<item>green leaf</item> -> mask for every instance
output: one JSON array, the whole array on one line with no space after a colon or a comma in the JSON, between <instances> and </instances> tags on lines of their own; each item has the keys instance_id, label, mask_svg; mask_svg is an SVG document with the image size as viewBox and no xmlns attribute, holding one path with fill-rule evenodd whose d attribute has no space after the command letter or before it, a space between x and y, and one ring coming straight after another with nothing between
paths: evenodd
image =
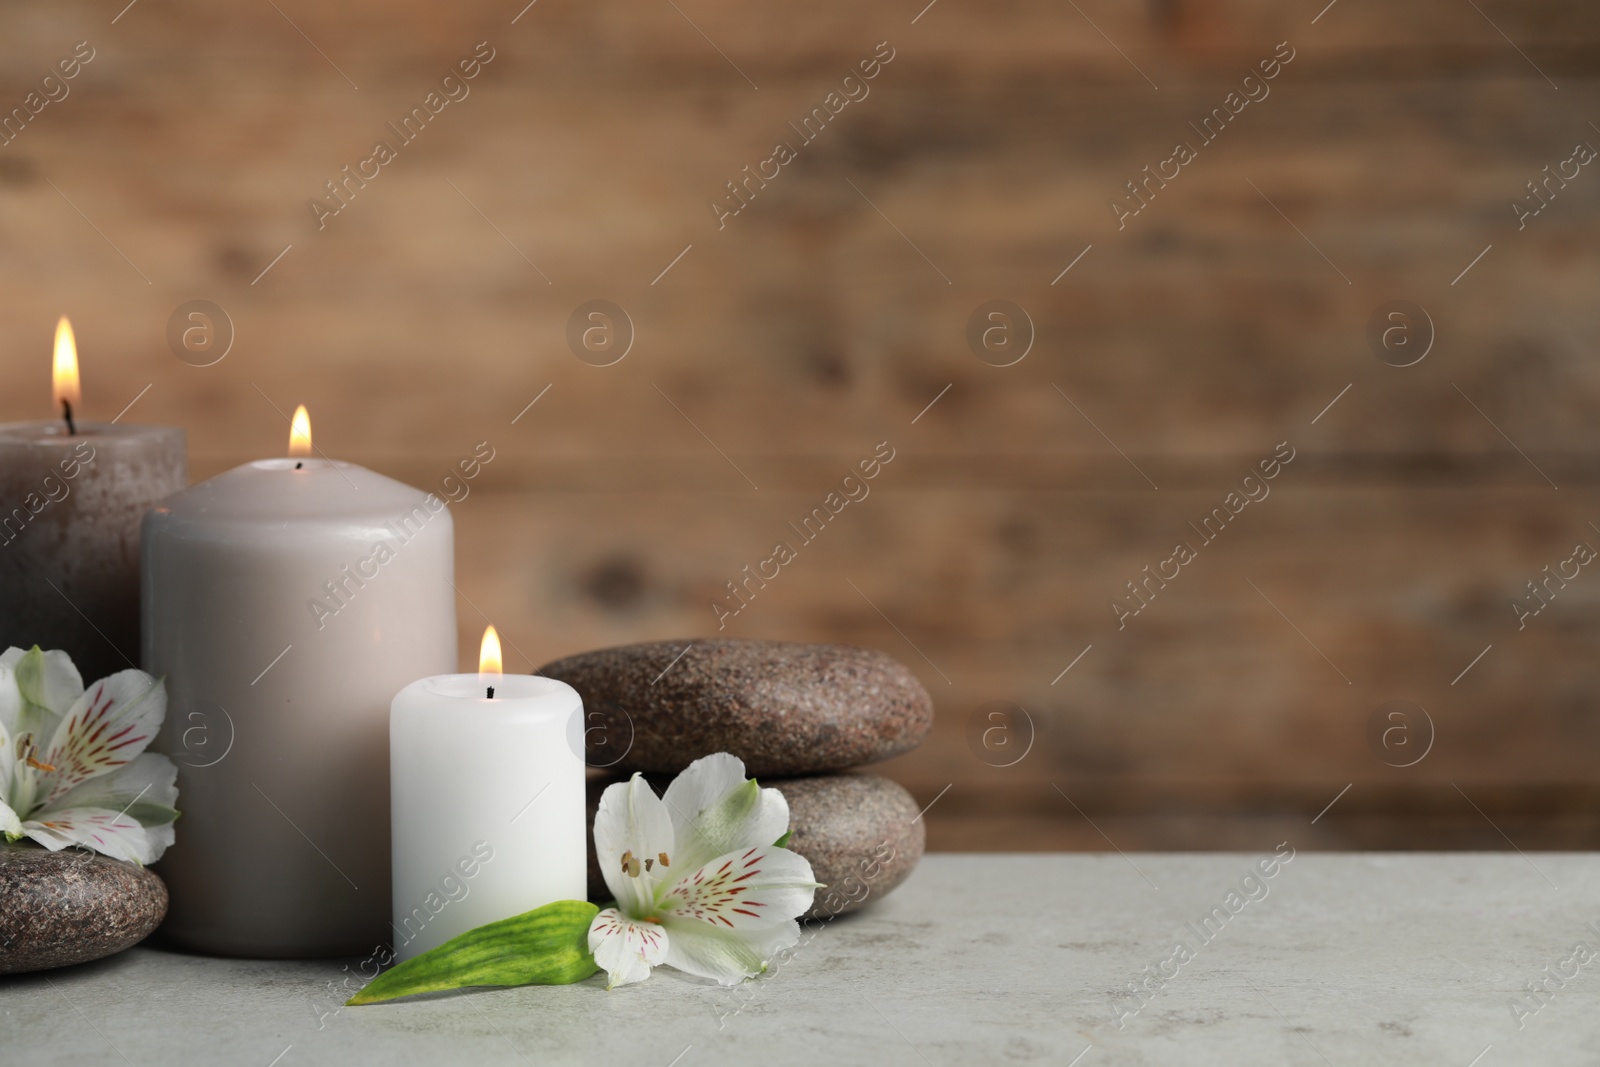
<instances>
[{"instance_id":1,"label":"green leaf","mask_svg":"<svg viewBox=\"0 0 1600 1067\"><path fill-rule=\"evenodd\" d=\"M587 932L599 907L586 901L558 901L519 915L477 927L383 973L346 1002L350 1005L370 1004L416 994L476 986L513 986L533 984L569 984L583 980L598 970L588 949Z\"/></svg>"},{"instance_id":2,"label":"green leaf","mask_svg":"<svg viewBox=\"0 0 1600 1067\"><path fill-rule=\"evenodd\" d=\"M783 834L774 844L774 848L785 848L792 836L792 828Z\"/></svg>"}]
</instances>

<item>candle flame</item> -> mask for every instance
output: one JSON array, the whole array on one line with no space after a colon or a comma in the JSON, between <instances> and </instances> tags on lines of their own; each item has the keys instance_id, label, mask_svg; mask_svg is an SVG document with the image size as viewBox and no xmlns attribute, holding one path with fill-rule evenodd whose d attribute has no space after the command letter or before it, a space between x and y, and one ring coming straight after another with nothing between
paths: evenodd
<instances>
[{"instance_id":1,"label":"candle flame","mask_svg":"<svg viewBox=\"0 0 1600 1067\"><path fill-rule=\"evenodd\" d=\"M485 684L495 684L502 674L502 652L500 639L494 625L489 625L485 631L480 648L479 675L489 680Z\"/></svg>"},{"instance_id":2,"label":"candle flame","mask_svg":"<svg viewBox=\"0 0 1600 1067\"><path fill-rule=\"evenodd\" d=\"M74 334L68 318L64 315L59 319L55 334L52 385L53 405L60 409L64 400L74 406L79 404L81 395L79 372Z\"/></svg>"},{"instance_id":3,"label":"candle flame","mask_svg":"<svg viewBox=\"0 0 1600 1067\"><path fill-rule=\"evenodd\" d=\"M292 420L289 441L289 456L309 456L312 451L311 427L308 412L304 405L299 405L296 410Z\"/></svg>"}]
</instances>

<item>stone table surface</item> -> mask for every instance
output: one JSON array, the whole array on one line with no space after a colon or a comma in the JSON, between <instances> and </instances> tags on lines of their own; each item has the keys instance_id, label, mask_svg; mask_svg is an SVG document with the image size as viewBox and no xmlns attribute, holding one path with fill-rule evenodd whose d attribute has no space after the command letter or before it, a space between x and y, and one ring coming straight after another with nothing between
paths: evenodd
<instances>
[{"instance_id":1,"label":"stone table surface","mask_svg":"<svg viewBox=\"0 0 1600 1067\"><path fill-rule=\"evenodd\" d=\"M905 886L857 914L826 924L772 975L732 992L661 969L646 983L607 993L596 979L574 986L497 990L341 1010L333 988L358 966L337 961L269 962L201 958L141 947L96 964L0 980L0 1060L16 1064L292 1067L301 1064L622 1064L661 1067L732 1063L922 1065L1028 1062L1089 1067L1105 1064L1475 1065L1600 1063L1600 958L1580 964L1572 946L1600 944L1600 856L1592 854L1301 854L1263 880L1252 877L1257 854L929 855ZM1534 1000L1526 985L1541 980L1549 991ZM1152 990L1140 998L1128 990L1141 980ZM1193 958L1172 952L1182 939Z\"/></svg>"}]
</instances>

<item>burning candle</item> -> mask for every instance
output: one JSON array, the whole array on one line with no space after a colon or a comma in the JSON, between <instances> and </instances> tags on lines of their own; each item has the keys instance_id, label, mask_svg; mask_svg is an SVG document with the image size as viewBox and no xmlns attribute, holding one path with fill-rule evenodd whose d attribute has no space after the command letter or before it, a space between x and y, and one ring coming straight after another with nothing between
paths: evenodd
<instances>
[{"instance_id":1,"label":"burning candle","mask_svg":"<svg viewBox=\"0 0 1600 1067\"><path fill-rule=\"evenodd\" d=\"M178 762L183 827L159 866L172 896L164 931L179 946L214 954L282 958L368 953L389 941L390 862L387 709L395 692L417 676L455 665L452 519L442 500L361 467L313 455L310 421L301 407L292 423L289 457L248 463L163 501L144 522L144 662L150 672L166 676L169 703L162 741Z\"/></svg>"},{"instance_id":2,"label":"burning candle","mask_svg":"<svg viewBox=\"0 0 1600 1067\"><path fill-rule=\"evenodd\" d=\"M570 685L540 676L502 675L499 637L491 625L483 636L478 673L428 677L404 687L393 700L390 723L393 854L393 926L397 958L406 960L470 929L564 899L585 899L587 858L581 697Z\"/></svg>"},{"instance_id":3,"label":"burning candle","mask_svg":"<svg viewBox=\"0 0 1600 1067\"><path fill-rule=\"evenodd\" d=\"M139 526L141 517L152 502L183 488L186 478L184 435L179 428L82 421L77 351L72 327L64 315L56 327L51 391L60 420L0 424L0 647L37 645L68 651L87 680L136 666L139 653Z\"/></svg>"}]
</instances>

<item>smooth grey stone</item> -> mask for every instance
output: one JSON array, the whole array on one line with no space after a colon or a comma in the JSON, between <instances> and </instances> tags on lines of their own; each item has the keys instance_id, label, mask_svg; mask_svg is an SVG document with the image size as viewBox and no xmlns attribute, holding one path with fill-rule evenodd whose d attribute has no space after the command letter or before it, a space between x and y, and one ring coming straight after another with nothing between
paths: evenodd
<instances>
[{"instance_id":1,"label":"smooth grey stone","mask_svg":"<svg viewBox=\"0 0 1600 1067\"><path fill-rule=\"evenodd\" d=\"M544 666L539 673L570 683L584 699L589 765L623 772L676 773L701 756L724 751L741 758L751 776L792 776L842 770L900 755L920 743L933 724L933 704L925 688L905 666L882 652L851 646L720 638L656 642L615 647L568 657Z\"/></svg>"},{"instance_id":2,"label":"smooth grey stone","mask_svg":"<svg viewBox=\"0 0 1600 1067\"><path fill-rule=\"evenodd\" d=\"M120 952L141 941L157 927L166 913L169 898L164 882L149 869L89 852L71 849L57 852L19 843L0 846L0 974L42 970L91 961Z\"/></svg>"},{"instance_id":3,"label":"smooth grey stone","mask_svg":"<svg viewBox=\"0 0 1600 1067\"><path fill-rule=\"evenodd\" d=\"M818 889L808 917L827 917L854 911L889 893L908 877L922 857L925 846L925 825L914 797L896 782L876 775L844 774L768 781L763 783L781 790L790 806L791 836L786 846L811 861L815 878L827 888Z\"/></svg>"}]
</instances>

